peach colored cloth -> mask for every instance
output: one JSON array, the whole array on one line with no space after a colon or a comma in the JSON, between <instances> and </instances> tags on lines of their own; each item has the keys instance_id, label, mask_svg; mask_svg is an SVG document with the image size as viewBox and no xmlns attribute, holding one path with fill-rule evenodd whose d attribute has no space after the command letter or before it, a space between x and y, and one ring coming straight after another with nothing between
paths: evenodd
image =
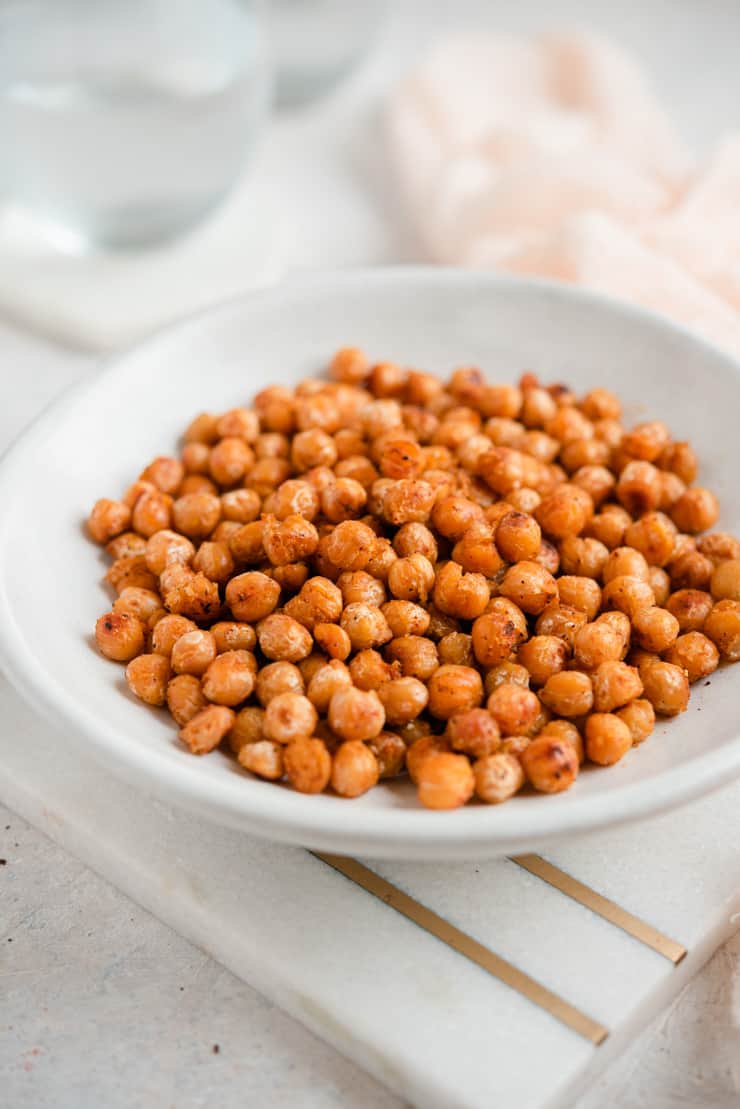
<instances>
[{"instance_id":1,"label":"peach colored cloth","mask_svg":"<svg viewBox=\"0 0 740 1109\"><path fill-rule=\"evenodd\" d=\"M389 125L392 155L411 217L432 260L541 275L582 285L662 311L730 351L740 352L740 136L728 136L705 167L695 167L637 64L613 44L591 34L575 33L527 39L503 35L460 36L443 41L397 88L390 104Z\"/></svg>"}]
</instances>

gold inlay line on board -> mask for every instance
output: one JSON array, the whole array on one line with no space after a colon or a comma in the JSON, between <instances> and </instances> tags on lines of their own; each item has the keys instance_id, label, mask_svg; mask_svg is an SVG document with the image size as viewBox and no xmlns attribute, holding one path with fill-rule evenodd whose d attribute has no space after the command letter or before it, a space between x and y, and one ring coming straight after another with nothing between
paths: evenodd
<instances>
[{"instance_id":1,"label":"gold inlay line on board","mask_svg":"<svg viewBox=\"0 0 740 1109\"><path fill-rule=\"evenodd\" d=\"M335 855L313 852L315 856L411 921L477 965L489 974L503 983L595 1045L599 1045L609 1036L606 1028L425 906L356 860Z\"/></svg>"},{"instance_id":2,"label":"gold inlay line on board","mask_svg":"<svg viewBox=\"0 0 740 1109\"><path fill-rule=\"evenodd\" d=\"M603 918L671 961L674 965L678 965L687 953L686 949L678 942L666 936L650 925L563 871L536 854L526 854L510 857L513 862Z\"/></svg>"}]
</instances>

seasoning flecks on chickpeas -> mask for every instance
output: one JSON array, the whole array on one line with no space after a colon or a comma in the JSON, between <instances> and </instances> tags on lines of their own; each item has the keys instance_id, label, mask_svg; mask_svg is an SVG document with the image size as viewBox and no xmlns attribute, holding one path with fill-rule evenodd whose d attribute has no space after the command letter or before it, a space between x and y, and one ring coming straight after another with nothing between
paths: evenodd
<instances>
[{"instance_id":1,"label":"seasoning flecks on chickpeas","mask_svg":"<svg viewBox=\"0 0 740 1109\"><path fill-rule=\"evenodd\" d=\"M740 540L715 528L720 508L712 491L697 485L697 455L658 419L624 428L619 399L599 386L580 399L564 385L545 386L530 372L516 385L490 385L478 367L458 367L447 382L391 362L372 363L364 352L350 345L333 356L329 380L265 387L249 405L197 416L185 431L181 452L157 456L119 497L98 499L87 522L88 533L114 562L105 578L118 597L96 624L95 639L101 655L124 664L130 691L149 706L167 706L188 749L202 756L225 740L241 768L266 783L286 780L296 791L356 797L407 770L425 808L454 809L472 798L499 805L527 785L544 794L569 788L583 760L609 766L651 735L657 715L674 716L688 707L690 684L711 675L721 660L740 661Z\"/></svg>"}]
</instances>

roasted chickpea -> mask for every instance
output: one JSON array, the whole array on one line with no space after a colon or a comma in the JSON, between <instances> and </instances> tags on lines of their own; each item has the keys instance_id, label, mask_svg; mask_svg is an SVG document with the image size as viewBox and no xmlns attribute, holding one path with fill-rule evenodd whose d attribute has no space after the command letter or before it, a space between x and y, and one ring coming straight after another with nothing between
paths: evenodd
<instances>
[{"instance_id":1,"label":"roasted chickpea","mask_svg":"<svg viewBox=\"0 0 740 1109\"><path fill-rule=\"evenodd\" d=\"M178 496L181 498L187 495L207 493L214 496L218 494L219 489L215 482L203 474L187 474L184 478L178 490Z\"/></svg>"},{"instance_id":2,"label":"roasted chickpea","mask_svg":"<svg viewBox=\"0 0 740 1109\"><path fill-rule=\"evenodd\" d=\"M494 578L505 565L494 544L493 529L488 522L479 522L473 524L461 539L455 544L452 554L453 560L461 565L466 571L484 574L487 578Z\"/></svg>"},{"instance_id":3,"label":"roasted chickpea","mask_svg":"<svg viewBox=\"0 0 740 1109\"><path fill-rule=\"evenodd\" d=\"M720 563L714 568L711 577L710 586L711 594L715 601L726 600L740 601L740 558L734 558Z\"/></svg>"},{"instance_id":4,"label":"roasted chickpea","mask_svg":"<svg viewBox=\"0 0 740 1109\"><path fill-rule=\"evenodd\" d=\"M280 745L268 740L259 740L242 745L238 752L237 757L240 765L245 769L261 778L270 781L276 781L283 777L284 771L283 749Z\"/></svg>"},{"instance_id":5,"label":"roasted chickpea","mask_svg":"<svg viewBox=\"0 0 740 1109\"><path fill-rule=\"evenodd\" d=\"M686 549L670 560L669 571L672 587L677 590L686 588L701 590L709 590L713 572L713 564L710 559L696 550Z\"/></svg>"},{"instance_id":6,"label":"roasted chickpea","mask_svg":"<svg viewBox=\"0 0 740 1109\"><path fill-rule=\"evenodd\" d=\"M669 561L674 549L676 533L675 524L661 512L650 512L631 524L625 531L625 543L641 553L649 565L663 566Z\"/></svg>"},{"instance_id":7,"label":"roasted chickpea","mask_svg":"<svg viewBox=\"0 0 740 1109\"><path fill-rule=\"evenodd\" d=\"M428 683L429 699L429 711L435 718L446 720L459 713L479 706L483 698L483 684L479 673L472 668L452 665L442 665L433 673Z\"/></svg>"},{"instance_id":8,"label":"roasted chickpea","mask_svg":"<svg viewBox=\"0 0 740 1109\"><path fill-rule=\"evenodd\" d=\"M362 570L367 564L373 552L376 540L374 532L366 525L357 521L348 520L338 524L326 539L326 554L333 564L341 570Z\"/></svg>"},{"instance_id":9,"label":"roasted chickpea","mask_svg":"<svg viewBox=\"0 0 740 1109\"><path fill-rule=\"evenodd\" d=\"M406 754L406 745L400 735L389 731L384 731L366 743L375 756L378 766L378 778L382 780L396 777L402 773L405 766Z\"/></svg>"},{"instance_id":10,"label":"roasted chickpea","mask_svg":"<svg viewBox=\"0 0 740 1109\"><path fill-rule=\"evenodd\" d=\"M483 612L490 598L490 592L486 578L481 574L465 573L456 562L448 562L441 567L437 573L433 595L435 605L440 611L460 619L473 620Z\"/></svg>"},{"instance_id":11,"label":"roasted chickpea","mask_svg":"<svg viewBox=\"0 0 740 1109\"><path fill-rule=\"evenodd\" d=\"M500 732L497 722L489 712L483 709L473 709L454 716L448 721L446 735L453 749L477 759L493 754L500 747Z\"/></svg>"},{"instance_id":12,"label":"roasted chickpea","mask_svg":"<svg viewBox=\"0 0 740 1109\"><path fill-rule=\"evenodd\" d=\"M333 761L331 775L331 784L336 793L345 797L358 797L377 784L380 768L375 755L366 744L357 740L343 742L337 749Z\"/></svg>"},{"instance_id":13,"label":"roasted chickpea","mask_svg":"<svg viewBox=\"0 0 740 1109\"><path fill-rule=\"evenodd\" d=\"M666 608L676 618L680 632L703 630L704 623L712 609L713 602L710 594L702 590L688 589L682 589L673 593L666 602Z\"/></svg>"},{"instance_id":14,"label":"roasted chickpea","mask_svg":"<svg viewBox=\"0 0 740 1109\"><path fill-rule=\"evenodd\" d=\"M644 696L652 705L656 713L667 716L677 715L687 709L689 698L689 686L688 677L684 669L668 662L648 660L640 666L640 674L644 687Z\"/></svg>"},{"instance_id":15,"label":"roasted chickpea","mask_svg":"<svg viewBox=\"0 0 740 1109\"><path fill-rule=\"evenodd\" d=\"M565 483L558 486L550 493L543 498L540 504L535 510L535 516L543 531L554 539L562 539L580 534L593 514L594 508L591 498L587 492L579 486Z\"/></svg>"},{"instance_id":16,"label":"roasted chickpea","mask_svg":"<svg viewBox=\"0 0 740 1109\"><path fill-rule=\"evenodd\" d=\"M651 462L655 462L667 446L669 441L669 434L666 425L661 421L650 421L638 425L631 431L625 434L622 441L622 449L632 458Z\"/></svg>"},{"instance_id":17,"label":"roasted chickpea","mask_svg":"<svg viewBox=\"0 0 740 1109\"><path fill-rule=\"evenodd\" d=\"M506 683L517 684L529 689L530 677L529 671L523 666L510 660L505 660L487 671L485 677L484 690L487 698L499 686Z\"/></svg>"},{"instance_id":18,"label":"roasted chickpea","mask_svg":"<svg viewBox=\"0 0 740 1109\"><path fill-rule=\"evenodd\" d=\"M172 517L176 530L190 538L199 540L206 539L217 525L221 517L221 502L219 497L207 492L191 493L179 497L172 506Z\"/></svg>"},{"instance_id":19,"label":"roasted chickpea","mask_svg":"<svg viewBox=\"0 0 740 1109\"><path fill-rule=\"evenodd\" d=\"M597 712L608 713L632 701L642 693L643 685L637 669L620 661L610 660L601 663L591 676L594 699L594 707Z\"/></svg>"},{"instance_id":20,"label":"roasted chickpea","mask_svg":"<svg viewBox=\"0 0 740 1109\"><path fill-rule=\"evenodd\" d=\"M709 490L697 486L687 489L671 507L670 512L673 522L680 531L693 534L710 529L717 521L719 514L719 504L715 495Z\"/></svg>"},{"instance_id":21,"label":"roasted chickpea","mask_svg":"<svg viewBox=\"0 0 740 1109\"><path fill-rule=\"evenodd\" d=\"M512 562L518 562L533 559L539 551L542 539L541 530L536 520L531 516L519 511L508 512L499 522L495 534L496 547L505 560Z\"/></svg>"},{"instance_id":22,"label":"roasted chickpea","mask_svg":"<svg viewBox=\"0 0 740 1109\"><path fill-rule=\"evenodd\" d=\"M197 629L179 636L174 642L171 653L171 662L173 670L178 674L189 674L201 677L216 657L217 651L215 639L209 631Z\"/></svg>"},{"instance_id":23,"label":"roasted chickpea","mask_svg":"<svg viewBox=\"0 0 740 1109\"><path fill-rule=\"evenodd\" d=\"M343 347L336 352L329 365L329 373L334 380L353 385L362 383L370 372L370 364L363 351L355 347Z\"/></svg>"},{"instance_id":24,"label":"roasted chickpea","mask_svg":"<svg viewBox=\"0 0 740 1109\"><path fill-rule=\"evenodd\" d=\"M540 703L535 693L516 683L502 683L489 695L487 702L487 708L498 724L501 734L505 736L526 733L534 724L540 710Z\"/></svg>"},{"instance_id":25,"label":"roasted chickpea","mask_svg":"<svg viewBox=\"0 0 740 1109\"><path fill-rule=\"evenodd\" d=\"M126 531L116 537L108 542L105 547L106 553L115 560L126 557L137 556L141 556L145 554L147 542L143 537L132 531Z\"/></svg>"},{"instance_id":26,"label":"roasted chickpea","mask_svg":"<svg viewBox=\"0 0 740 1109\"><path fill-rule=\"evenodd\" d=\"M708 557L716 567L719 563L740 558L740 541L728 533L716 532L701 536L697 541L697 550L702 554Z\"/></svg>"},{"instance_id":27,"label":"roasted chickpea","mask_svg":"<svg viewBox=\"0 0 740 1109\"><path fill-rule=\"evenodd\" d=\"M409 636L423 636L430 626L430 616L426 609L412 602L397 599L381 605L381 610L394 637Z\"/></svg>"},{"instance_id":28,"label":"roasted chickpea","mask_svg":"<svg viewBox=\"0 0 740 1109\"><path fill-rule=\"evenodd\" d=\"M166 702L167 687L170 675L170 668L168 659L160 654L142 654L130 661L126 669L126 678L129 688L133 694L146 703L153 706L161 706Z\"/></svg>"},{"instance_id":29,"label":"roasted chickpea","mask_svg":"<svg viewBox=\"0 0 740 1109\"><path fill-rule=\"evenodd\" d=\"M263 545L263 521L256 520L242 526L229 537L228 543L233 556L236 562L251 565L262 562L266 558Z\"/></svg>"},{"instance_id":30,"label":"roasted chickpea","mask_svg":"<svg viewBox=\"0 0 740 1109\"><path fill-rule=\"evenodd\" d=\"M474 666L476 661L473 646L472 635L460 632L452 632L440 639L437 645L440 663L467 666Z\"/></svg>"},{"instance_id":31,"label":"roasted chickpea","mask_svg":"<svg viewBox=\"0 0 740 1109\"><path fill-rule=\"evenodd\" d=\"M535 562L525 560L518 563L507 570L500 584L501 595L516 603L520 609L529 614L539 614L549 604L558 599L558 584L551 573Z\"/></svg>"},{"instance_id":32,"label":"roasted chickpea","mask_svg":"<svg viewBox=\"0 0 740 1109\"><path fill-rule=\"evenodd\" d=\"M696 682L714 672L719 664L719 652L713 641L699 631L690 631L678 637L665 654L665 660L681 668L686 671L690 683Z\"/></svg>"},{"instance_id":33,"label":"roasted chickpea","mask_svg":"<svg viewBox=\"0 0 740 1109\"><path fill-rule=\"evenodd\" d=\"M567 574L597 579L599 577L611 556L608 548L596 539L571 536L562 540L559 546L560 562L561 569Z\"/></svg>"},{"instance_id":34,"label":"roasted chickpea","mask_svg":"<svg viewBox=\"0 0 740 1109\"><path fill-rule=\"evenodd\" d=\"M637 646L649 652L659 654L667 650L675 641L680 629L678 620L670 611L656 606L652 606L640 610L633 615L632 620L633 639Z\"/></svg>"},{"instance_id":35,"label":"roasted chickpea","mask_svg":"<svg viewBox=\"0 0 740 1109\"><path fill-rule=\"evenodd\" d=\"M419 800L425 807L438 810L446 810L458 807L466 803L474 793L475 781L470 763L465 756L448 752L429 753L421 762L417 771L417 783Z\"/></svg>"},{"instance_id":36,"label":"roasted chickpea","mask_svg":"<svg viewBox=\"0 0 740 1109\"><path fill-rule=\"evenodd\" d=\"M579 764L583 762L585 757L585 751L582 737L576 726L570 721L557 719L548 721L539 734L540 737L548 736L570 744L575 752Z\"/></svg>"},{"instance_id":37,"label":"roasted chickpea","mask_svg":"<svg viewBox=\"0 0 740 1109\"><path fill-rule=\"evenodd\" d=\"M166 566L176 563L188 566L195 556L195 547L189 539L168 529L163 529L150 537L146 544L145 557L147 568L154 574L158 576L162 574Z\"/></svg>"},{"instance_id":38,"label":"roasted chickpea","mask_svg":"<svg viewBox=\"0 0 740 1109\"><path fill-rule=\"evenodd\" d=\"M210 702L234 707L247 699L255 686L256 663L253 655L245 650L227 650L220 654L210 663L203 677L203 692Z\"/></svg>"},{"instance_id":39,"label":"roasted chickpea","mask_svg":"<svg viewBox=\"0 0 740 1109\"><path fill-rule=\"evenodd\" d=\"M146 639L144 623L130 612L110 612L100 617L96 623L95 634L96 643L100 651L106 658L120 662L128 662L144 651Z\"/></svg>"},{"instance_id":40,"label":"roasted chickpea","mask_svg":"<svg viewBox=\"0 0 740 1109\"><path fill-rule=\"evenodd\" d=\"M313 642L310 632L301 624L290 616L273 613L260 621L257 627L257 635L260 647L264 655L271 660L297 662L305 658L310 654Z\"/></svg>"},{"instance_id":41,"label":"roasted chickpea","mask_svg":"<svg viewBox=\"0 0 740 1109\"><path fill-rule=\"evenodd\" d=\"M620 474L616 489L617 499L632 516L639 516L657 509L662 500L662 485L659 471L648 461L630 461L625 465Z\"/></svg>"},{"instance_id":42,"label":"roasted chickpea","mask_svg":"<svg viewBox=\"0 0 740 1109\"><path fill-rule=\"evenodd\" d=\"M394 638L389 644L386 650L387 656L391 662L399 664L402 676L418 678L423 681L427 681L435 671L440 663L437 647L431 640L421 636L410 635ZM370 688L377 688L374 683Z\"/></svg>"},{"instance_id":43,"label":"roasted chickpea","mask_svg":"<svg viewBox=\"0 0 740 1109\"><path fill-rule=\"evenodd\" d=\"M521 754L521 765L527 778L534 788L541 792L552 793L560 792L570 787L578 776L579 766L578 756L572 743L550 734L541 734L531 741Z\"/></svg>"},{"instance_id":44,"label":"roasted chickpea","mask_svg":"<svg viewBox=\"0 0 740 1109\"><path fill-rule=\"evenodd\" d=\"M659 607L665 607L667 601L671 592L672 584L669 576L662 568L650 565L648 583L653 591L656 603Z\"/></svg>"},{"instance_id":45,"label":"roasted chickpea","mask_svg":"<svg viewBox=\"0 0 740 1109\"><path fill-rule=\"evenodd\" d=\"M729 599L718 601L713 607L704 622L703 631L712 641L716 645L724 659L732 662L740 660L740 602Z\"/></svg>"},{"instance_id":46,"label":"roasted chickpea","mask_svg":"<svg viewBox=\"0 0 740 1109\"><path fill-rule=\"evenodd\" d=\"M587 674L577 671L562 671L551 676L544 685L539 694L544 705L557 715L569 718L583 716L591 710L593 703L593 691L591 679Z\"/></svg>"},{"instance_id":47,"label":"roasted chickpea","mask_svg":"<svg viewBox=\"0 0 740 1109\"><path fill-rule=\"evenodd\" d=\"M585 535L597 539L611 550L623 545L626 528L631 524L632 520L628 512L620 506L608 504L603 507L602 511L591 518L584 531Z\"/></svg>"},{"instance_id":48,"label":"roasted chickpea","mask_svg":"<svg viewBox=\"0 0 740 1109\"><path fill-rule=\"evenodd\" d=\"M559 604L552 604L546 607L538 618L535 626L537 635L548 636L556 636L564 641L567 647L572 650L577 632L587 621L586 613L569 605Z\"/></svg>"},{"instance_id":49,"label":"roasted chickpea","mask_svg":"<svg viewBox=\"0 0 740 1109\"><path fill-rule=\"evenodd\" d=\"M476 796L486 803L495 804L505 802L518 791L524 783L524 773L519 759L508 753L498 752L478 759L473 765Z\"/></svg>"},{"instance_id":50,"label":"roasted chickpea","mask_svg":"<svg viewBox=\"0 0 740 1109\"><path fill-rule=\"evenodd\" d=\"M475 657L480 664L487 668L493 667L509 658L526 636L526 623L523 631L520 623L513 619L510 612L490 611L477 618L472 626L472 640Z\"/></svg>"},{"instance_id":51,"label":"roasted chickpea","mask_svg":"<svg viewBox=\"0 0 740 1109\"><path fill-rule=\"evenodd\" d=\"M548 635L535 635L520 646L517 656L518 662L528 669L533 686L543 686L551 675L565 669L569 652L566 644L560 637Z\"/></svg>"},{"instance_id":52,"label":"roasted chickpea","mask_svg":"<svg viewBox=\"0 0 740 1109\"><path fill-rule=\"evenodd\" d=\"M272 698L266 706L263 722L263 730L266 738L280 744L287 745L299 739L311 737L318 722L318 714L312 702L304 695L293 692L284 692Z\"/></svg>"},{"instance_id":53,"label":"roasted chickpea","mask_svg":"<svg viewBox=\"0 0 740 1109\"><path fill-rule=\"evenodd\" d=\"M632 736L632 742L635 746L647 739L654 729L655 723L655 712L650 702L645 699L637 699L618 711L616 715L628 726Z\"/></svg>"},{"instance_id":54,"label":"roasted chickpea","mask_svg":"<svg viewBox=\"0 0 740 1109\"><path fill-rule=\"evenodd\" d=\"M145 626L150 626L150 622L155 616L158 620L164 613L160 596L157 592L132 586L122 589L111 610L115 613L128 613L138 618Z\"/></svg>"},{"instance_id":55,"label":"roasted chickpea","mask_svg":"<svg viewBox=\"0 0 740 1109\"><path fill-rule=\"evenodd\" d=\"M268 616L274 611L280 597L280 586L272 579L259 571L250 571L232 578L226 585L226 602L236 620L254 623Z\"/></svg>"},{"instance_id":56,"label":"roasted chickpea","mask_svg":"<svg viewBox=\"0 0 740 1109\"><path fill-rule=\"evenodd\" d=\"M180 738L189 748L192 753L198 755L203 755L216 748L227 734L233 724L235 716L232 710L224 706L212 704L203 709L188 721L180 730Z\"/></svg>"},{"instance_id":57,"label":"roasted chickpea","mask_svg":"<svg viewBox=\"0 0 740 1109\"><path fill-rule=\"evenodd\" d=\"M589 495L594 506L600 506L614 491L616 484L616 479L609 469L600 465L583 465L571 475L571 484L582 489ZM591 439L591 444L597 441ZM588 531L588 524L584 530Z\"/></svg>"},{"instance_id":58,"label":"roasted chickpea","mask_svg":"<svg viewBox=\"0 0 740 1109\"><path fill-rule=\"evenodd\" d=\"M386 591L383 582L376 579L364 571L346 571L341 574L336 583L340 590L344 604L363 603L377 607L381 606L386 600Z\"/></svg>"},{"instance_id":59,"label":"roasted chickpea","mask_svg":"<svg viewBox=\"0 0 740 1109\"><path fill-rule=\"evenodd\" d=\"M399 676L401 669L398 663L387 663L379 652L369 649L358 652L349 663L350 675L355 686L363 691L376 690L385 682Z\"/></svg>"},{"instance_id":60,"label":"roasted chickpea","mask_svg":"<svg viewBox=\"0 0 740 1109\"><path fill-rule=\"evenodd\" d=\"M202 690L200 679L194 675L183 674L171 679L167 685L166 694L167 706L176 723L181 727L186 724L203 709L207 707L208 703Z\"/></svg>"},{"instance_id":61,"label":"roasted chickpea","mask_svg":"<svg viewBox=\"0 0 740 1109\"><path fill-rule=\"evenodd\" d=\"M153 489L154 491L142 493L135 502L131 518L132 529L147 539L157 532L170 527L173 515L173 502L170 496Z\"/></svg>"},{"instance_id":62,"label":"roasted chickpea","mask_svg":"<svg viewBox=\"0 0 740 1109\"><path fill-rule=\"evenodd\" d=\"M315 642L333 659L343 661L350 655L352 648L350 639L346 632L337 624L324 622L314 625L313 632Z\"/></svg>"},{"instance_id":63,"label":"roasted chickpea","mask_svg":"<svg viewBox=\"0 0 740 1109\"><path fill-rule=\"evenodd\" d=\"M367 494L362 484L358 481L350 477L339 477L335 482L326 486L321 495L321 509L326 518L333 523L338 523L358 517L364 508L367 500Z\"/></svg>"},{"instance_id":64,"label":"roasted chickpea","mask_svg":"<svg viewBox=\"0 0 740 1109\"><path fill-rule=\"evenodd\" d=\"M311 631L320 623L333 623L339 620L343 606L342 593L339 587L327 578L316 576L305 582L297 597L291 598L284 607L285 614L291 616Z\"/></svg>"},{"instance_id":65,"label":"roasted chickpea","mask_svg":"<svg viewBox=\"0 0 740 1109\"><path fill-rule=\"evenodd\" d=\"M106 543L118 536L128 528L131 521L131 508L125 503L104 498L97 501L93 508L87 523L88 531L93 540L101 545Z\"/></svg>"},{"instance_id":66,"label":"roasted chickpea","mask_svg":"<svg viewBox=\"0 0 740 1109\"><path fill-rule=\"evenodd\" d=\"M305 683L300 670L292 663L285 661L279 661L260 668L256 678L255 690L258 699L263 707L268 705L273 698L285 692L291 692L301 694L305 693Z\"/></svg>"},{"instance_id":67,"label":"roasted chickpea","mask_svg":"<svg viewBox=\"0 0 740 1109\"><path fill-rule=\"evenodd\" d=\"M389 641L392 637L392 632L380 609L374 605L359 603L354 603L346 606L341 616L341 627L347 634L354 650L362 650L379 646Z\"/></svg>"},{"instance_id":68,"label":"roasted chickpea","mask_svg":"<svg viewBox=\"0 0 740 1109\"><path fill-rule=\"evenodd\" d=\"M593 620L600 608L602 599L602 592L599 586L593 579L574 575L563 575L557 581L560 603L583 612L589 620Z\"/></svg>"},{"instance_id":69,"label":"roasted chickpea","mask_svg":"<svg viewBox=\"0 0 740 1109\"><path fill-rule=\"evenodd\" d=\"M228 735L229 746L234 754L238 755L243 747L265 741L264 728L264 710L256 706L246 706L237 713L231 730Z\"/></svg>"},{"instance_id":70,"label":"roasted chickpea","mask_svg":"<svg viewBox=\"0 0 740 1109\"><path fill-rule=\"evenodd\" d=\"M332 767L331 757L323 741L314 737L309 738L300 738L289 744L283 749L283 760L285 773L292 787L299 792L311 794L322 792L329 783Z\"/></svg>"},{"instance_id":71,"label":"roasted chickpea","mask_svg":"<svg viewBox=\"0 0 740 1109\"><path fill-rule=\"evenodd\" d=\"M381 512L385 521L393 526L399 526L408 522L419 522L424 523L429 519L435 500L436 493L434 487L429 482L416 479L401 479L392 483L383 495Z\"/></svg>"},{"instance_id":72,"label":"roasted chickpea","mask_svg":"<svg viewBox=\"0 0 740 1109\"><path fill-rule=\"evenodd\" d=\"M633 621L639 611L655 605L655 597L648 583L630 575L623 575L612 578L604 588L602 598L604 606L608 609L614 608L626 614Z\"/></svg>"},{"instance_id":73,"label":"roasted chickpea","mask_svg":"<svg viewBox=\"0 0 740 1109\"><path fill-rule=\"evenodd\" d=\"M647 582L649 578L649 567L645 557L641 552L629 546L622 546L612 550L609 554L602 570L602 577L605 585L617 577L628 576Z\"/></svg>"},{"instance_id":74,"label":"roasted chickpea","mask_svg":"<svg viewBox=\"0 0 740 1109\"><path fill-rule=\"evenodd\" d=\"M632 746L632 733L627 723L618 716L610 713L593 713L586 722L585 731L585 742L586 754L591 761L601 765L612 765L620 760Z\"/></svg>"},{"instance_id":75,"label":"roasted chickpea","mask_svg":"<svg viewBox=\"0 0 740 1109\"><path fill-rule=\"evenodd\" d=\"M385 713L382 703L374 690L366 691L351 687L337 690L331 698L328 715L329 723L333 731L343 739L362 741L372 739L382 731L385 720Z\"/></svg>"},{"instance_id":76,"label":"roasted chickpea","mask_svg":"<svg viewBox=\"0 0 740 1109\"><path fill-rule=\"evenodd\" d=\"M426 525L416 522L411 522L402 526L395 535L392 546L399 557L407 557L416 553L423 555L432 563L436 563L438 556L438 546L436 538Z\"/></svg>"},{"instance_id":77,"label":"roasted chickpea","mask_svg":"<svg viewBox=\"0 0 740 1109\"><path fill-rule=\"evenodd\" d=\"M621 405L617 397L610 391L604 388L595 388L585 395L581 403L581 409L590 420L600 420L604 419L619 420L621 415Z\"/></svg>"},{"instance_id":78,"label":"roasted chickpea","mask_svg":"<svg viewBox=\"0 0 740 1109\"><path fill-rule=\"evenodd\" d=\"M234 571L234 562L228 544L223 542L206 542L201 544L193 560L193 568L203 573L209 580L222 584L228 582Z\"/></svg>"},{"instance_id":79,"label":"roasted chickpea","mask_svg":"<svg viewBox=\"0 0 740 1109\"><path fill-rule=\"evenodd\" d=\"M388 586L391 593L394 597L404 600L426 602L435 582L435 574L433 565L426 557L420 554L414 554L407 557L397 559L390 567L388 574Z\"/></svg>"},{"instance_id":80,"label":"roasted chickpea","mask_svg":"<svg viewBox=\"0 0 740 1109\"><path fill-rule=\"evenodd\" d=\"M365 569L375 578L387 582L391 566L397 561L397 555L389 541L384 538L376 538L370 558L367 563Z\"/></svg>"},{"instance_id":81,"label":"roasted chickpea","mask_svg":"<svg viewBox=\"0 0 740 1109\"><path fill-rule=\"evenodd\" d=\"M391 680L378 687L377 694L383 706L387 723L394 725L402 725L417 717L426 707L429 697L427 689L423 682L414 677L408 676Z\"/></svg>"}]
</instances>

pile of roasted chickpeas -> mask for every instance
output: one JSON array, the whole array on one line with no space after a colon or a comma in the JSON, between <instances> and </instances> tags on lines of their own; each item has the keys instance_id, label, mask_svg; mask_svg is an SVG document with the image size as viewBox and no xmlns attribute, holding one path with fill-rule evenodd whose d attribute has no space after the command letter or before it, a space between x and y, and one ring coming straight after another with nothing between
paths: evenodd
<instances>
[{"instance_id":1,"label":"pile of roasted chickpeas","mask_svg":"<svg viewBox=\"0 0 740 1109\"><path fill-rule=\"evenodd\" d=\"M563 385L544 386L529 373L517 384L490 384L478 368L458 368L448 381L389 362L372 364L358 348L343 348L330 361L330 381L309 379L292 388L276 385L260 391L251 407L198 416L185 431L180 457L157 457L119 500L98 500L88 521L89 534L113 559L106 579L118 597L96 626L96 643L105 657L125 664L129 688L148 706L168 706L186 748L200 756L225 743L246 772L305 792L357 797L383 780L409 774L425 807L450 810L472 799L500 804L526 786L553 794L572 786L584 761L611 766L650 735L657 715L673 716L687 709L690 684L707 678L721 662L740 660L740 542L728 534L709 531L718 519L718 499L695 481L698 463L689 443L673 441L664 423L652 420L625 431L617 396L600 387L579 398Z\"/></svg>"}]
</instances>

